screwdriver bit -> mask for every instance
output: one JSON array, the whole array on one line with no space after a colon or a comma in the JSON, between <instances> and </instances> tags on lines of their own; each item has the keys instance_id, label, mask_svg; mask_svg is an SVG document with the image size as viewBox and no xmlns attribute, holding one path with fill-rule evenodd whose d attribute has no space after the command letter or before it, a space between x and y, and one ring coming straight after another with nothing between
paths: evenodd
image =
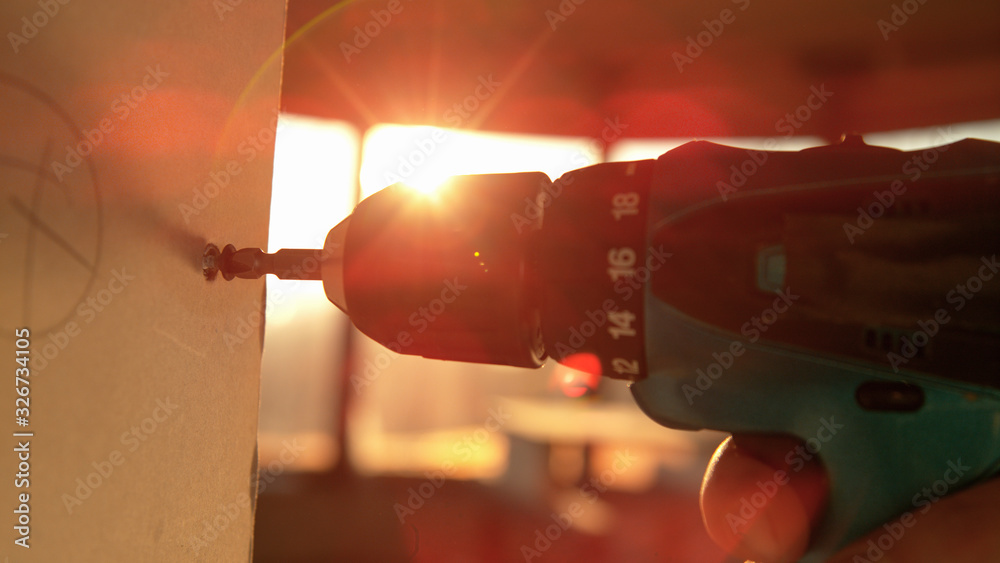
<instances>
[{"instance_id":1,"label":"screwdriver bit","mask_svg":"<svg viewBox=\"0 0 1000 563\"><path fill-rule=\"evenodd\" d=\"M259 248L245 248L237 250L232 244L226 245L221 252L215 244L209 244L203 254L202 269L206 278L212 281L218 273L227 281L235 278L256 279L270 273L281 279L322 280L319 255L321 251L313 249L282 249L272 254L267 253Z\"/></svg>"}]
</instances>

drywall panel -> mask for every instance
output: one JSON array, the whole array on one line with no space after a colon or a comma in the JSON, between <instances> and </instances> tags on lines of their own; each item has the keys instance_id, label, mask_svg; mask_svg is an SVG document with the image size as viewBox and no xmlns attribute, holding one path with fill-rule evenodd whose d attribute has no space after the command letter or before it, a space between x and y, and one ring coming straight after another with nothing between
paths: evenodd
<instances>
[{"instance_id":1,"label":"drywall panel","mask_svg":"<svg viewBox=\"0 0 1000 563\"><path fill-rule=\"evenodd\" d=\"M278 103L285 2L276 0L249 2L194 0L155 2L52 0L6 0L0 8L0 241L0 487L0 555L15 561L247 561L251 554L264 281L207 282L200 273L200 255L207 241L266 247L273 145Z\"/></svg>"}]
</instances>

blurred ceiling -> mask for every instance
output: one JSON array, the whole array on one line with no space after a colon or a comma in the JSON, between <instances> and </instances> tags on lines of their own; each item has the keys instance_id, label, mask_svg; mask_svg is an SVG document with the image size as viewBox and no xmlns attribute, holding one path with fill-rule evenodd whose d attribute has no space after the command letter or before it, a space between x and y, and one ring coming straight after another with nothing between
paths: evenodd
<instances>
[{"instance_id":1,"label":"blurred ceiling","mask_svg":"<svg viewBox=\"0 0 1000 563\"><path fill-rule=\"evenodd\" d=\"M881 131L1000 117L1000 3L971 0L850 0L838 2L739 0L682 1L612 0L359 0L334 9L335 0L290 0L282 107L287 111L350 121L362 128L377 122L454 126L508 132L598 136L617 120L627 137L778 136L790 131L784 115L800 110L795 133L835 138L843 132ZM833 93L817 108L804 109L814 88ZM455 112L455 103L474 110Z\"/></svg>"}]
</instances>

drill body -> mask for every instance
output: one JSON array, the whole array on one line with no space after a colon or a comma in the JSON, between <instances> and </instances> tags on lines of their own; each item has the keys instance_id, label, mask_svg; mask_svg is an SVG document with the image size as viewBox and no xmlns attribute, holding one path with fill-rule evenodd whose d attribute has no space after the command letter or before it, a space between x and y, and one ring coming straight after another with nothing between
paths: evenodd
<instances>
[{"instance_id":1,"label":"drill body","mask_svg":"<svg viewBox=\"0 0 1000 563\"><path fill-rule=\"evenodd\" d=\"M731 432L792 434L806 443L785 456L793 472L818 455L830 479L831 499L806 561L822 561L842 546L907 511L917 518L942 496L996 474L1000 460L1000 394L997 389L1000 360L1000 312L997 252L1000 242L997 144L971 140L911 153L864 145L858 138L840 144L787 154L748 151L694 142L659 158L650 205L647 244L671 250L669 268L653 274L645 289L646 376L630 385L638 405L656 421L677 428L710 428Z\"/></svg>"},{"instance_id":2,"label":"drill body","mask_svg":"<svg viewBox=\"0 0 1000 563\"><path fill-rule=\"evenodd\" d=\"M653 160L601 164L569 172L553 182L541 172L456 177L431 196L396 184L362 201L352 215L329 233L320 261L325 292L362 332L397 352L434 358L535 368L549 358L574 368L627 381L639 407L656 422L677 429L794 435L805 443L785 457L792 472L816 456L822 461L832 486L829 502L804 562L816 563L895 516L925 512L939 497L995 475L1000 468L1000 207L1000 145L974 139L913 152L870 146L854 135L837 144L794 152L755 151L702 142L687 143ZM261 258L245 254L241 268L256 277Z\"/></svg>"},{"instance_id":3,"label":"drill body","mask_svg":"<svg viewBox=\"0 0 1000 563\"><path fill-rule=\"evenodd\" d=\"M972 139L911 153L866 145L858 136L838 144L795 152L753 151L694 141L649 161L602 164L572 171L553 182L538 173L460 177L435 197L422 199L397 186L360 204L345 234L330 237L343 242L345 309L363 332L401 351L436 358L536 367L548 356L571 367L627 380L639 407L654 420L672 428L792 434L807 445L785 458L793 471L816 455L823 461L832 489L827 509L806 561L818 561L900 513L925 511L935 498L925 492L944 482L950 493L995 474L1000 466L1000 283L996 253L1000 244L1000 145ZM447 283L468 287L403 348L396 337L423 303L431 303Z\"/></svg>"}]
</instances>

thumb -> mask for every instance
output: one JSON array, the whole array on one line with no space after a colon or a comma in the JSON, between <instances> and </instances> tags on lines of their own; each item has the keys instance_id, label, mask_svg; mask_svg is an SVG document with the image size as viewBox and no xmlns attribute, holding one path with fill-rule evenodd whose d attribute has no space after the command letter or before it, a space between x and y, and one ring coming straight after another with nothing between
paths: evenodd
<instances>
[{"instance_id":1,"label":"thumb","mask_svg":"<svg viewBox=\"0 0 1000 563\"><path fill-rule=\"evenodd\" d=\"M814 455L810 455L799 440L778 435L737 435L728 439L719 447L708 468L701 491L701 508L706 529L714 541L728 553L763 563L793 562L799 559L808 547L811 529L821 516L828 492L828 482L822 466Z\"/></svg>"}]
</instances>

